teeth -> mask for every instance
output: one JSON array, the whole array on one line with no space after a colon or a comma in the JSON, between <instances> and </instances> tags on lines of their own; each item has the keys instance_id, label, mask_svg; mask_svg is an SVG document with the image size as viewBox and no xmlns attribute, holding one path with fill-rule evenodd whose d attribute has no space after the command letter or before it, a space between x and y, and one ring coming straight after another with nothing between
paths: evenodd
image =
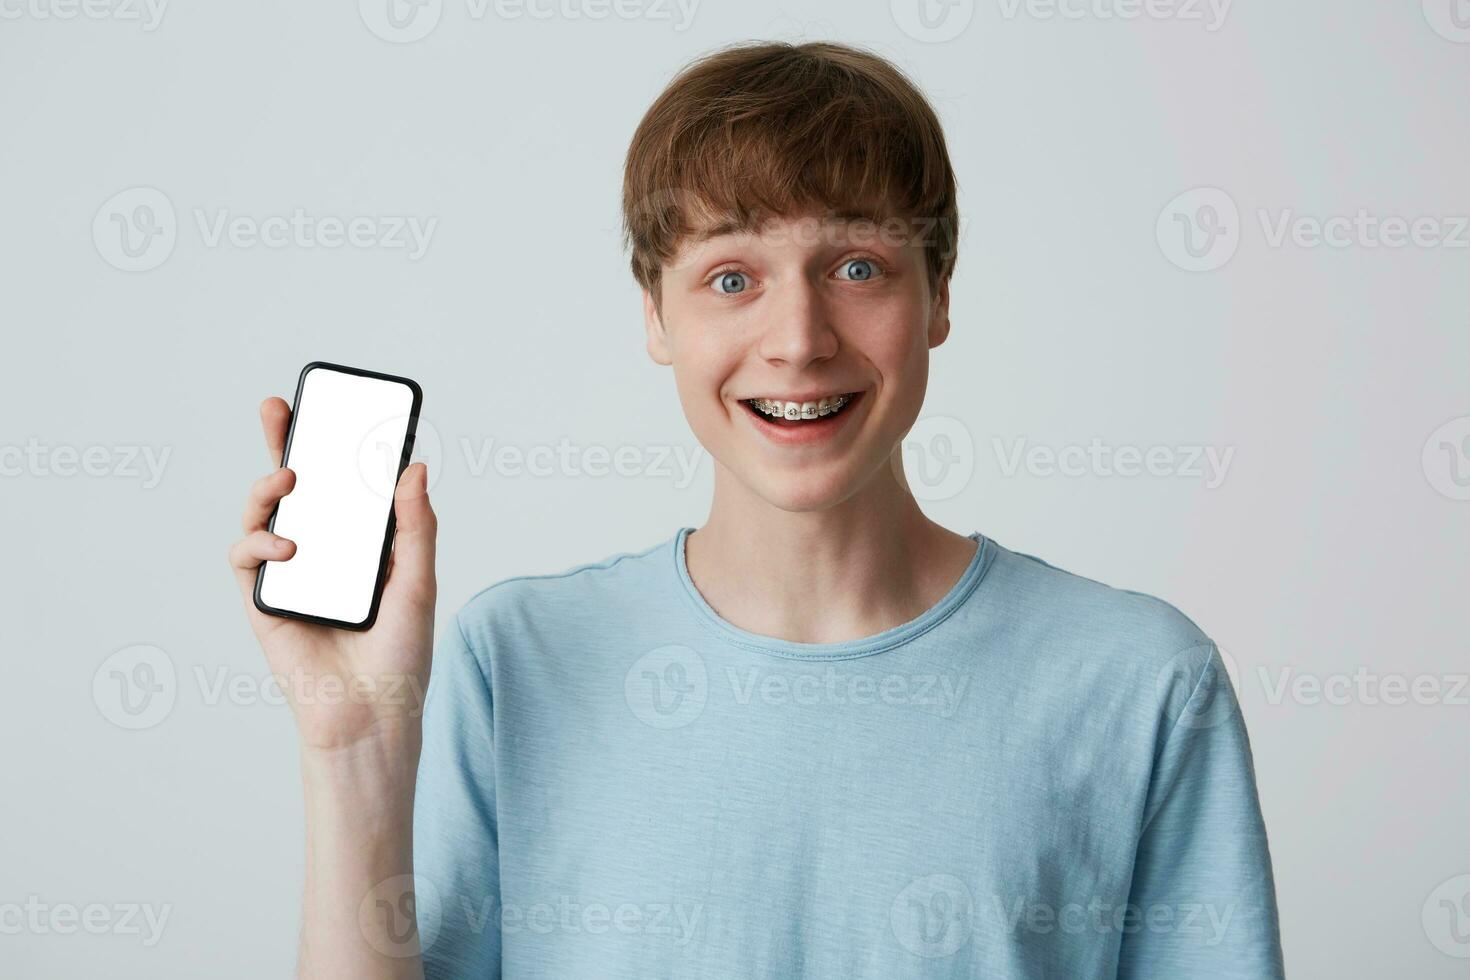
<instances>
[{"instance_id":1,"label":"teeth","mask_svg":"<svg viewBox=\"0 0 1470 980\"><path fill-rule=\"evenodd\" d=\"M816 401L806 401L800 402L758 398L747 401L763 415L795 421L815 419L836 413L847 404L850 399L848 395L836 395L822 398Z\"/></svg>"}]
</instances>

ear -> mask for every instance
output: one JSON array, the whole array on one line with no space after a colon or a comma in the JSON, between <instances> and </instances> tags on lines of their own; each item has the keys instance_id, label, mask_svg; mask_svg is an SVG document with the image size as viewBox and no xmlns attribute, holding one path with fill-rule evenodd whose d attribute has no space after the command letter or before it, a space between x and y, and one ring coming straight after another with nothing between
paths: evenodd
<instances>
[{"instance_id":1,"label":"ear","mask_svg":"<svg viewBox=\"0 0 1470 980\"><path fill-rule=\"evenodd\" d=\"M929 346L932 349L942 344L949 335L950 327L949 311L950 289L950 280L947 276L940 280L934 298L927 330Z\"/></svg>"},{"instance_id":2,"label":"ear","mask_svg":"<svg viewBox=\"0 0 1470 980\"><path fill-rule=\"evenodd\" d=\"M650 290L642 290L647 352L652 360L661 365L670 365L672 361L668 340L659 307Z\"/></svg>"}]
</instances>

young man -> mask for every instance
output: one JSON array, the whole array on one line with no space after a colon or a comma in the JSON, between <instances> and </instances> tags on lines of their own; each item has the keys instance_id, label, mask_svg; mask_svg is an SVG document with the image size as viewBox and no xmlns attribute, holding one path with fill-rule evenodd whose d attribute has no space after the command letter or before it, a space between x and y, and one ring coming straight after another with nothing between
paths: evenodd
<instances>
[{"instance_id":1,"label":"young man","mask_svg":"<svg viewBox=\"0 0 1470 980\"><path fill-rule=\"evenodd\" d=\"M312 977L781 978L1275 978L1283 976L1271 866L1246 731L1215 646L1166 602L1081 579L976 534L956 534L925 518L904 482L899 446L924 402L929 352L946 339L956 236L955 184L939 123L925 99L886 61L843 46L763 44L726 50L686 68L648 111L629 147L623 202L651 358L671 367L688 423L716 463L715 493L706 524L649 548L555 574L502 580L469 600L440 639L425 713L403 698L293 699L301 733L309 836L301 974ZM435 522L417 463L400 482L395 563L376 628L356 635L260 616L248 601L256 564L292 554L263 524L295 477L280 469L255 486L233 559L255 628L274 668L343 681L429 675ZM268 442L278 461L289 409L277 398L262 407Z\"/></svg>"}]
</instances>

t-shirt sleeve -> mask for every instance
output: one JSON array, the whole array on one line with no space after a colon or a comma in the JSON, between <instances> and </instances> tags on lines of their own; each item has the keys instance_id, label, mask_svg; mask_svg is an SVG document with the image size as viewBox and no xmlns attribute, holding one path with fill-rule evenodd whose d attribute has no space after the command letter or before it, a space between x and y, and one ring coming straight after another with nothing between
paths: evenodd
<instances>
[{"instance_id":1,"label":"t-shirt sleeve","mask_svg":"<svg viewBox=\"0 0 1470 980\"><path fill-rule=\"evenodd\" d=\"M499 920L500 899L492 695L486 667L470 647L456 615L435 649L423 720L423 742L416 788L413 837L417 913L426 980L482 980L501 976Z\"/></svg>"},{"instance_id":2,"label":"t-shirt sleeve","mask_svg":"<svg viewBox=\"0 0 1470 980\"><path fill-rule=\"evenodd\" d=\"M1165 734L1156 752L1128 902L1134 919L1121 938L1118 980L1156 980L1163 977L1203 980L1280 980L1284 977L1274 883L1265 825L1260 809L1250 746L1239 704L1217 647L1207 642L1174 658L1166 675L1177 681L1166 688L1161 729Z\"/></svg>"}]
</instances>

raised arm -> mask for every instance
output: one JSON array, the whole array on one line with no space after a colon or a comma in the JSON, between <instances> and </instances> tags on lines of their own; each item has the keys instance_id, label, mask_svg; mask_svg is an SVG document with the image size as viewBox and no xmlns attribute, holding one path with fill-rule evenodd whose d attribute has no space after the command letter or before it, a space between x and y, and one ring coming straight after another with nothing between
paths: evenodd
<instances>
[{"instance_id":1,"label":"raised arm","mask_svg":"<svg viewBox=\"0 0 1470 980\"><path fill-rule=\"evenodd\" d=\"M398 533L377 622L369 631L358 633L264 615L256 609L251 597L259 564L290 559L296 546L265 529L275 504L293 489L296 475L280 465L291 410L282 399L270 398L261 405L261 422L275 469L253 485L241 520L244 534L228 551L251 626L291 706L299 733L306 820L306 867L298 976L312 980L419 980L423 975L414 911L412 842L414 791L422 740L421 719L430 670L436 585L434 568L436 521L426 493L426 467L417 463L404 470L394 497Z\"/></svg>"}]
</instances>

